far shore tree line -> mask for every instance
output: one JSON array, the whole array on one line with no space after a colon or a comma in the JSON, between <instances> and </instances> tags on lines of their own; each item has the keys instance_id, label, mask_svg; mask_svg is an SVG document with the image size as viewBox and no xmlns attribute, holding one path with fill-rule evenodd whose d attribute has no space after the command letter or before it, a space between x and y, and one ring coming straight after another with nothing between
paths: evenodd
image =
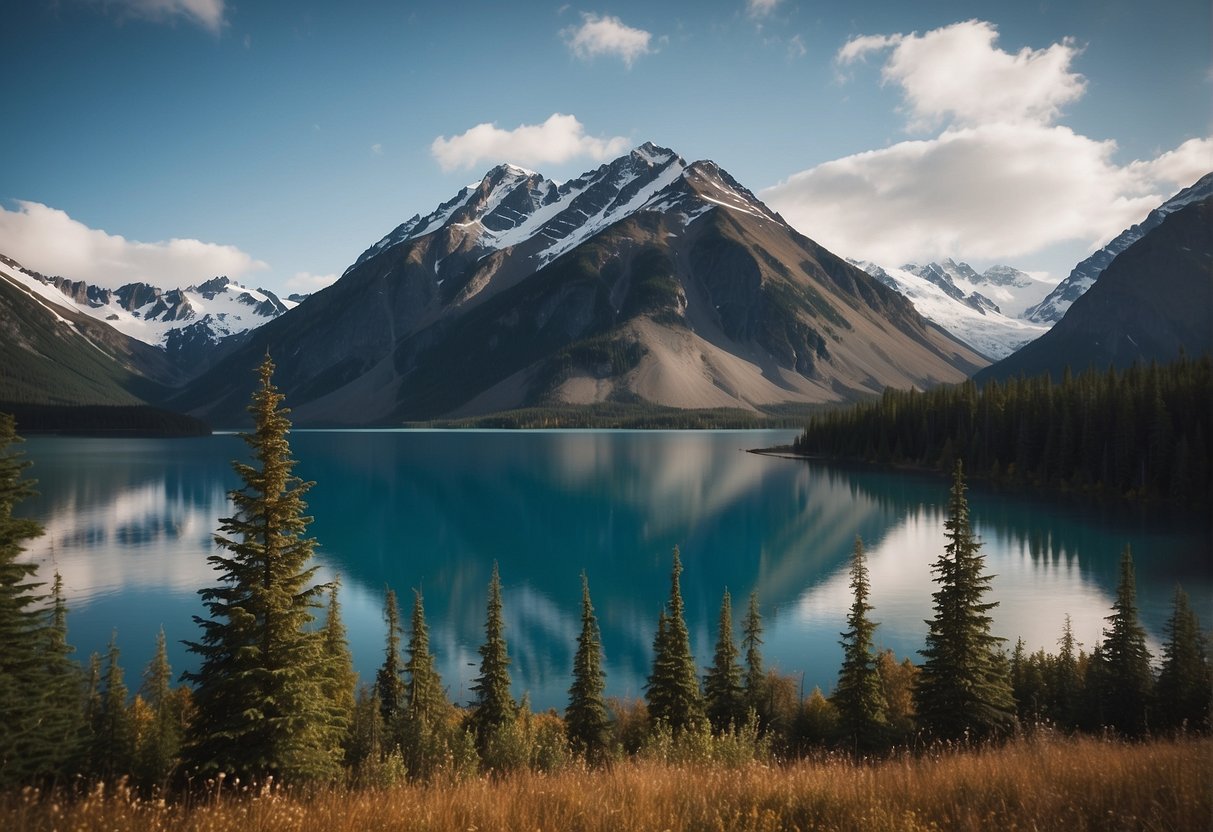
<instances>
[{"instance_id":1,"label":"far shore tree line","mask_svg":"<svg viewBox=\"0 0 1213 832\"><path fill-rule=\"evenodd\" d=\"M1157 673L1137 614L1132 557L1125 549L1116 598L1102 640L1089 654L1077 647L1067 616L1057 653L1027 652L1020 641L1010 653L991 629L990 580L970 522L962 463L955 461L945 523L946 546L933 565L933 613L920 665L877 649L864 544L857 537L849 564L853 601L840 636L844 656L834 691L802 697L795 680L764 666L760 600L751 593L737 642L730 594L724 590L713 659L703 674L692 655L680 587L682 560L674 548L668 599L656 622L651 670L642 702L606 699L601 636L586 574L582 574L581 619L565 712L534 712L527 698L513 699L498 565L489 582L480 667L469 708L452 704L436 668L421 592L413 592L407 640L395 591L385 593L385 661L371 683L358 687L342 619L338 583L318 583L303 498L312 484L294 476L283 397L272 384L273 365L267 355L252 402L251 463L232 463L245 486L230 493L235 510L216 534L216 585L199 590L209 617L194 617L201 635L187 645L200 661L175 687L163 635L132 699L115 640L83 670L71 657L64 592L57 574L46 592L34 565L19 560L23 542L41 533L37 523L13 516L13 507L32 493L11 417L0 415L0 787L128 781L149 792L336 783L373 787L409 779L461 778L483 773L605 765L627 754L672 762L738 762L786 759L826 747L857 755L879 755L891 749L993 741L1029 730L1113 732L1127 737L1209 731L1213 683L1205 634L1186 595L1178 587Z\"/></svg>"}]
</instances>

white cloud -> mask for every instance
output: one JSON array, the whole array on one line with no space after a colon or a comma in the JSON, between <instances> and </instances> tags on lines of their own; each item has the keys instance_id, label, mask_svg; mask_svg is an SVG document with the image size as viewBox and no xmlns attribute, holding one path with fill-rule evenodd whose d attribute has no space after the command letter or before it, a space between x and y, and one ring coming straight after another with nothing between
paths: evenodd
<instances>
[{"instance_id":1,"label":"white cloud","mask_svg":"<svg viewBox=\"0 0 1213 832\"><path fill-rule=\"evenodd\" d=\"M268 265L233 246L206 243L193 239L178 239L149 243L134 241L86 226L64 212L36 202L17 201L17 210L0 209L0 251L33 270L114 288L130 282L147 282L166 288L190 285L220 274L238 278L250 272L268 269Z\"/></svg>"},{"instance_id":2,"label":"white cloud","mask_svg":"<svg viewBox=\"0 0 1213 832\"><path fill-rule=\"evenodd\" d=\"M781 0L746 0L747 12L751 17L758 18L767 17L779 4Z\"/></svg>"},{"instance_id":3,"label":"white cloud","mask_svg":"<svg viewBox=\"0 0 1213 832\"><path fill-rule=\"evenodd\" d=\"M218 33L225 24L225 0L104 0L106 6L116 8L120 13L157 22L172 22L179 16L214 33ZM245 48L250 44L246 35Z\"/></svg>"},{"instance_id":4,"label":"white cloud","mask_svg":"<svg viewBox=\"0 0 1213 832\"><path fill-rule=\"evenodd\" d=\"M289 293L309 294L320 290L334 283L341 276L335 273L318 275L307 272L297 272L286 280L284 285Z\"/></svg>"},{"instance_id":5,"label":"white cloud","mask_svg":"<svg viewBox=\"0 0 1213 832\"><path fill-rule=\"evenodd\" d=\"M892 265L945 257L1004 260L1034 253L1054 244L1077 241L1094 248L1137 221L1181 187L1191 184L1200 174L1175 160L1197 156L1200 147L1209 148L1209 140L1195 140L1154 160L1118 165L1112 160L1116 142L1092 140L1062 126L993 124L947 130L936 139L906 142L824 163L763 191L761 197L801 231L836 253Z\"/></svg>"},{"instance_id":6,"label":"white cloud","mask_svg":"<svg viewBox=\"0 0 1213 832\"><path fill-rule=\"evenodd\" d=\"M582 13L582 25L565 28L561 32L571 52L581 60L589 60L600 55L614 55L620 57L629 68L635 59L651 52L650 44L652 34L644 30L627 26L617 16L600 16L594 13Z\"/></svg>"},{"instance_id":7,"label":"white cloud","mask_svg":"<svg viewBox=\"0 0 1213 832\"><path fill-rule=\"evenodd\" d=\"M473 168L482 162L509 162L536 167L546 164L559 164L577 157L587 157L597 160L613 158L627 150L630 143L626 137L598 138L585 135L584 127L575 116L556 113L539 125L522 125L512 130L504 130L491 123L481 123L458 135L448 138L441 136L432 141L431 152L444 171Z\"/></svg>"},{"instance_id":8,"label":"white cloud","mask_svg":"<svg viewBox=\"0 0 1213 832\"><path fill-rule=\"evenodd\" d=\"M383 156L383 148L381 143L373 143L370 149L372 153L377 156Z\"/></svg>"},{"instance_id":9,"label":"white cloud","mask_svg":"<svg viewBox=\"0 0 1213 832\"><path fill-rule=\"evenodd\" d=\"M1085 79L1069 67L1080 51L1071 38L1038 50L1025 47L1014 55L997 48L998 30L992 23L972 20L918 34L862 36L847 42L835 56L841 66L866 58L871 52L890 52L882 70L882 81L902 87L912 129L926 129L946 122L969 126L994 122L1052 123L1063 106L1080 98L1085 90Z\"/></svg>"},{"instance_id":10,"label":"white cloud","mask_svg":"<svg viewBox=\"0 0 1213 832\"><path fill-rule=\"evenodd\" d=\"M862 36L849 40L835 56L842 68L878 54L883 56L882 81L902 88L904 109L913 129L944 122L939 134L829 161L793 175L760 194L796 228L837 253L891 265L944 257L1007 261L1062 247L1094 248L1142 218L1157 204L1213 168L1213 139L1196 138L1154 158L1118 163L1116 142L1089 138L1055 122L1063 106L1082 96L1086 81L1070 67L1079 50L1067 39L1040 50L1023 49L1014 55L997 48L997 28L983 21L968 21L925 33ZM1057 265L1063 275L1073 262Z\"/></svg>"}]
</instances>

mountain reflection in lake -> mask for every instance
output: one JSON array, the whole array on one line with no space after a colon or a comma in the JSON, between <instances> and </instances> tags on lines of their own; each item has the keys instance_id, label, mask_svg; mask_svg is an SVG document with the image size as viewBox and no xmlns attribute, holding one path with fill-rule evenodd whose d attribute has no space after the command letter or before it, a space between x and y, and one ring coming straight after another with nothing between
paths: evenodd
<instances>
[{"instance_id":1,"label":"mountain reflection in lake","mask_svg":"<svg viewBox=\"0 0 1213 832\"><path fill-rule=\"evenodd\" d=\"M324 578L341 575L343 608L358 671L369 682L383 657L383 586L397 589L406 622L414 586L424 591L432 644L451 698L466 702L477 667L492 560L499 561L515 692L529 691L535 707L564 707L579 621L580 572L586 569L603 634L609 695L642 696L655 624L669 588L670 549L677 544L684 555L683 589L692 644L702 665L711 659L721 592L728 586L738 620L753 589L763 605L767 664L828 690L834 683L841 654L838 641L850 600L846 563L857 533L868 549L877 643L917 659L931 611L931 564L942 549L947 481L926 476L840 469L743 453L743 449L790 441L793 432L300 432L291 435L300 476L317 482L308 499ZM206 559L219 518L230 513L225 491L240 485L229 463L248 454L240 438L225 435L187 440L32 439L25 445L41 495L20 508L48 528L26 555L63 573L70 603L69 636L81 659L103 647L116 627L128 677L134 679L152 654L156 629L164 626L178 672L191 661L178 642L199 636L190 616L204 612L195 591L215 581ZM1011 641L1022 635L1029 648L1054 649L1066 612L1072 616L1077 638L1089 648L1098 638L1109 610L1123 545L1134 546L1142 617L1157 648L1176 580L1184 583L1207 625L1211 618L1210 537L1206 523L1152 518L1148 512L1085 509L1054 500L999 496L974 487L969 500L993 580L994 630Z\"/></svg>"}]
</instances>

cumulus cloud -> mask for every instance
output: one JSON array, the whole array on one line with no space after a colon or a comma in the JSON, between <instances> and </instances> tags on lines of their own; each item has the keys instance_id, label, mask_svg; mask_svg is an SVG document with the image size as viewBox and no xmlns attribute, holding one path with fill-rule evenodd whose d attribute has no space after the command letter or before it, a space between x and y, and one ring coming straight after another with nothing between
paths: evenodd
<instances>
[{"instance_id":1,"label":"cumulus cloud","mask_svg":"<svg viewBox=\"0 0 1213 832\"><path fill-rule=\"evenodd\" d=\"M767 17L779 4L780 0L747 0L746 6L747 12L751 17L758 18Z\"/></svg>"},{"instance_id":2,"label":"cumulus cloud","mask_svg":"<svg viewBox=\"0 0 1213 832\"><path fill-rule=\"evenodd\" d=\"M925 129L947 122L972 126L996 121L1050 123L1059 115L1062 107L1080 98L1085 90L1086 80L1070 68L1080 50L1071 38L1038 50L1025 47L1013 55L997 47L998 29L989 22L970 20L920 34L860 36L847 42L836 55L837 64L844 66L864 59L873 52L888 53L881 72L883 82L902 87L912 129Z\"/></svg>"},{"instance_id":3,"label":"cumulus cloud","mask_svg":"<svg viewBox=\"0 0 1213 832\"><path fill-rule=\"evenodd\" d=\"M36 202L17 201L15 211L0 207L0 250L27 267L46 274L60 275L110 288L133 282L149 282L165 288L196 284L219 274L237 278L251 272L269 269L268 265L233 246L207 243L194 239L178 239L149 243L134 241L91 228L72 218L65 212Z\"/></svg>"},{"instance_id":4,"label":"cumulus cloud","mask_svg":"<svg viewBox=\"0 0 1213 832\"><path fill-rule=\"evenodd\" d=\"M106 7L118 10L121 14L157 22L173 22L179 18L200 26L214 33L219 33L225 22L225 0L104 0ZM249 44L246 37L246 49Z\"/></svg>"},{"instance_id":5,"label":"cumulus cloud","mask_svg":"<svg viewBox=\"0 0 1213 832\"><path fill-rule=\"evenodd\" d=\"M480 123L461 134L448 138L441 135L431 143L431 153L444 171L472 168L483 162L508 162L537 167L547 164L559 164L577 157L588 157L595 160L610 159L628 150L629 141L626 137L596 138L585 134L584 127L575 116L556 113L538 125L521 125L512 130L504 130L491 123Z\"/></svg>"},{"instance_id":6,"label":"cumulus cloud","mask_svg":"<svg viewBox=\"0 0 1213 832\"><path fill-rule=\"evenodd\" d=\"M937 135L829 161L793 175L760 194L796 228L839 254L890 264L953 257L1004 261L1037 253L1060 243L1094 248L1142 218L1155 206L1211 169L1213 140L1198 137L1154 158L1118 164L1116 142L1085 137L1057 121L1062 106L1082 96L1086 81L1069 67L1078 50L1069 39L1040 50L1024 49L1013 55L996 47L997 31L991 24L972 20L926 33L863 36L848 41L835 56L841 67L881 54L883 82L900 86L911 128L945 121Z\"/></svg>"},{"instance_id":7,"label":"cumulus cloud","mask_svg":"<svg viewBox=\"0 0 1213 832\"><path fill-rule=\"evenodd\" d=\"M630 68L635 59L650 52L651 33L644 30L627 26L620 18L608 15L600 16L594 13L582 13L582 25L565 28L561 32L571 52L581 60L589 60L600 55L616 55Z\"/></svg>"}]
</instances>

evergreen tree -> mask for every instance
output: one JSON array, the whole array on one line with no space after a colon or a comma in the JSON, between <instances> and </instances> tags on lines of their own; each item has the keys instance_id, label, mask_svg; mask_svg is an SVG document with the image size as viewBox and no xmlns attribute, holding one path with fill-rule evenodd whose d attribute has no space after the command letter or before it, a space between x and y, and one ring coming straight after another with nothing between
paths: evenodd
<instances>
[{"instance_id":1,"label":"evergreen tree","mask_svg":"<svg viewBox=\"0 0 1213 832\"><path fill-rule=\"evenodd\" d=\"M67 609L61 576L56 570L52 585L51 623L46 633L44 704L40 728L44 741L42 769L44 773L71 774L71 762L81 763L81 744L87 732L81 705L83 679L80 666L70 658L75 649L68 643L67 624Z\"/></svg>"},{"instance_id":2,"label":"evergreen tree","mask_svg":"<svg viewBox=\"0 0 1213 832\"><path fill-rule=\"evenodd\" d=\"M405 686L400 651L400 644L402 633L397 598L394 590L385 587L385 602L384 613L387 630L384 661L376 675L376 691L384 724L390 728L397 721L405 706Z\"/></svg>"},{"instance_id":3,"label":"evergreen tree","mask_svg":"<svg viewBox=\"0 0 1213 832\"><path fill-rule=\"evenodd\" d=\"M357 683L357 675L354 670L345 627L341 615L339 597L339 579L335 579L330 588L323 635L323 691L328 703L329 714L325 724L331 735L330 741L344 759L350 747L351 726L355 704L355 690Z\"/></svg>"},{"instance_id":4,"label":"evergreen tree","mask_svg":"<svg viewBox=\"0 0 1213 832\"><path fill-rule=\"evenodd\" d=\"M162 787L166 785L178 761L182 738L181 718L171 690L172 671L168 659L165 634L162 627L158 634L155 654L144 671L141 693L151 712L152 718L147 730L140 740L136 753L136 772L140 781L147 786Z\"/></svg>"},{"instance_id":5,"label":"evergreen tree","mask_svg":"<svg viewBox=\"0 0 1213 832\"><path fill-rule=\"evenodd\" d=\"M742 646L745 652L745 663L746 669L744 683L746 706L763 716L766 698L764 688L766 676L761 648L763 643L762 635L763 629L762 620L756 591L752 591L749 597L748 609L744 623Z\"/></svg>"},{"instance_id":6,"label":"evergreen tree","mask_svg":"<svg viewBox=\"0 0 1213 832\"><path fill-rule=\"evenodd\" d=\"M734 641L730 594L726 587L722 600L713 663L704 679L704 697L706 705L706 714L713 728L718 731L724 731L732 727L739 727L744 723L746 716L745 694L738 650Z\"/></svg>"},{"instance_id":7,"label":"evergreen tree","mask_svg":"<svg viewBox=\"0 0 1213 832\"><path fill-rule=\"evenodd\" d=\"M1052 671L1049 683L1049 712L1052 719L1059 725L1066 728L1076 727L1079 717L1078 710L1081 702L1082 682L1079 670L1076 642L1073 633L1070 615L1066 614L1062 637L1058 641L1060 650L1052 664Z\"/></svg>"},{"instance_id":8,"label":"evergreen tree","mask_svg":"<svg viewBox=\"0 0 1213 832\"><path fill-rule=\"evenodd\" d=\"M588 762L597 762L605 758L610 742L609 718L604 700L605 674L602 668L602 654L601 635L591 601L587 575L582 571L582 626L573 663L573 679L569 692L569 702L565 716L566 735L574 752L585 757Z\"/></svg>"},{"instance_id":9,"label":"evergreen tree","mask_svg":"<svg viewBox=\"0 0 1213 832\"><path fill-rule=\"evenodd\" d=\"M847 620L848 630L841 634L844 656L837 687L831 698L839 716L840 727L851 745L858 750L875 747L882 738L886 721L884 696L873 647L873 634L877 625L869 619L868 614L873 608L868 602L870 586L862 541L857 535L851 561L850 573L853 602Z\"/></svg>"},{"instance_id":10,"label":"evergreen tree","mask_svg":"<svg viewBox=\"0 0 1213 832\"><path fill-rule=\"evenodd\" d=\"M1108 616L1109 627L1105 629L1100 650L1102 666L1098 675L1101 710L1105 724L1129 736L1137 736L1147 731L1150 700L1152 695L1153 679L1145 632L1140 623L1136 603L1135 576L1131 552L1127 545L1122 555L1118 588L1112 615Z\"/></svg>"},{"instance_id":11,"label":"evergreen tree","mask_svg":"<svg viewBox=\"0 0 1213 832\"><path fill-rule=\"evenodd\" d=\"M504 626L502 614L501 587L497 563L494 561L488 596L485 631L485 643L478 649L481 656L480 674L471 689L476 694L475 707L471 723L476 737L478 750L483 754L492 735L513 722L518 711L510 692L511 681L508 669L510 661L503 633Z\"/></svg>"},{"instance_id":12,"label":"evergreen tree","mask_svg":"<svg viewBox=\"0 0 1213 832\"><path fill-rule=\"evenodd\" d=\"M1166 640L1163 646L1163 661L1157 684L1158 710L1161 727L1199 731L1209 730L1210 724L1210 709L1213 704L1213 678L1198 617L1190 605L1187 594L1177 585L1175 592L1173 612L1165 627Z\"/></svg>"},{"instance_id":13,"label":"evergreen tree","mask_svg":"<svg viewBox=\"0 0 1213 832\"><path fill-rule=\"evenodd\" d=\"M991 636L989 610L998 604L982 600L993 576L983 574L984 560L970 525L962 465L957 461L945 524L946 549L933 566L934 580L940 586L933 594L934 618L928 621L929 630L922 654L925 658L916 689L916 708L922 725L938 738L957 739L968 736L983 737L1007 731L1015 725L1015 708L1006 661L996 651L1001 639Z\"/></svg>"},{"instance_id":14,"label":"evergreen tree","mask_svg":"<svg viewBox=\"0 0 1213 832\"><path fill-rule=\"evenodd\" d=\"M430 652L428 627L426 623L422 593L414 589L414 602L411 618L411 629L409 643L407 648L408 658L405 668L408 679L405 692L406 709L409 719L431 725L439 718L448 705L440 676L436 668L434 657Z\"/></svg>"},{"instance_id":15,"label":"evergreen tree","mask_svg":"<svg viewBox=\"0 0 1213 832\"><path fill-rule=\"evenodd\" d=\"M99 705L93 714L91 762L91 772L102 780L111 782L122 776L130 774L133 768L135 745L134 729L127 706L128 691L124 682L124 674L119 662L120 652L117 645L117 636L114 632L107 647Z\"/></svg>"},{"instance_id":16,"label":"evergreen tree","mask_svg":"<svg viewBox=\"0 0 1213 832\"><path fill-rule=\"evenodd\" d=\"M646 690L650 720L654 722L664 721L675 733L699 723L703 718L703 705L695 662L691 651L680 588L680 577L682 569L678 547L674 547L670 596L659 620L657 635L655 639L653 667Z\"/></svg>"},{"instance_id":17,"label":"evergreen tree","mask_svg":"<svg viewBox=\"0 0 1213 832\"><path fill-rule=\"evenodd\" d=\"M258 464L232 463L245 488L228 493L236 512L222 521L215 543L222 552L207 559L220 574L218 586L199 591L210 618L194 617L202 632L201 641L186 644L201 659L198 671L184 675L195 684L197 712L187 750L190 774L205 777L221 773L259 782L271 776L280 782L329 780L339 773L340 757L333 748L327 727L328 707L324 693L323 632L311 627L324 585L311 583L317 566L311 564L315 541L304 534L312 519L305 515L304 495L313 485L292 474L295 461L290 457L288 410L280 406L284 398L272 384L273 363L267 354L257 371L260 382L249 407L255 427L243 436Z\"/></svg>"}]
</instances>

